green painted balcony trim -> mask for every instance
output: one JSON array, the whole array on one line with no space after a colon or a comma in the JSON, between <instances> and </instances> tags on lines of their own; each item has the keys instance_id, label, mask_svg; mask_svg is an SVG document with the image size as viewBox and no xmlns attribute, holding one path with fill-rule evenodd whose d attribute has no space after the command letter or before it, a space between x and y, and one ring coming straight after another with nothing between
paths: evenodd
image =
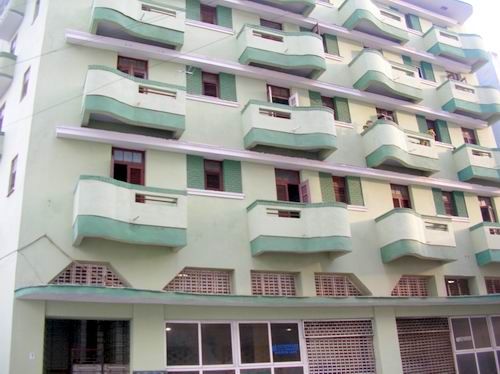
<instances>
[{"instance_id":1,"label":"green painted balcony trim","mask_svg":"<svg viewBox=\"0 0 500 374\"><path fill-rule=\"evenodd\" d=\"M481 222L469 228L469 231L471 231L475 230L479 228L488 227L496 228L500 228L500 223L496 222Z\"/></svg>"},{"instance_id":2,"label":"green painted balcony trim","mask_svg":"<svg viewBox=\"0 0 500 374\"><path fill-rule=\"evenodd\" d=\"M407 31L385 23L378 19L376 15L365 9L358 9L353 12L351 16L344 22L343 26L348 29L351 30L355 29L361 22L366 21L370 23L375 27L390 40L395 40L402 44L404 44L409 41L409 35ZM346 0L342 5L346 4L349 0ZM342 6L337 10L340 11Z\"/></svg>"},{"instance_id":3,"label":"green painted balcony trim","mask_svg":"<svg viewBox=\"0 0 500 374\"><path fill-rule=\"evenodd\" d=\"M284 37L289 36L312 36L322 41L322 38L316 33L308 31L287 31L279 30L259 25L246 23L243 26L238 33L236 37L238 38L243 32L247 28L258 30L265 32L269 32L273 34L280 35Z\"/></svg>"},{"instance_id":4,"label":"green painted balcony trim","mask_svg":"<svg viewBox=\"0 0 500 374\"><path fill-rule=\"evenodd\" d=\"M447 45L443 43L437 43L430 47L427 52L434 54L434 55L454 59L458 59L459 61L468 60L475 60L479 61L471 65L473 71L476 71L483 66L489 61L489 57L487 52L483 50L477 49L463 49L458 47Z\"/></svg>"},{"instance_id":5,"label":"green painted balcony trim","mask_svg":"<svg viewBox=\"0 0 500 374\"><path fill-rule=\"evenodd\" d=\"M139 38L173 46L178 50L184 43L184 33L179 31L166 28L142 22L137 21L113 9L99 7L94 9L92 20L92 25L91 32L95 33L100 22L110 22L122 28L126 32L131 35Z\"/></svg>"},{"instance_id":6,"label":"green painted balcony trim","mask_svg":"<svg viewBox=\"0 0 500 374\"><path fill-rule=\"evenodd\" d=\"M329 237L303 238L264 236L259 236L250 242L251 250L253 256L257 256L266 253L310 254L317 253L333 253L344 254L352 251L352 239L348 237L333 236Z\"/></svg>"},{"instance_id":7,"label":"green painted balcony trim","mask_svg":"<svg viewBox=\"0 0 500 374\"><path fill-rule=\"evenodd\" d=\"M488 249L483 251L482 251L475 254L476 260L478 265L480 266L484 266L492 264L500 263L500 250L496 249Z\"/></svg>"},{"instance_id":8,"label":"green painted balcony trim","mask_svg":"<svg viewBox=\"0 0 500 374\"><path fill-rule=\"evenodd\" d=\"M333 114L333 110L327 107L297 106L295 107L283 104L273 103L261 100L251 99L247 103L241 111L242 114L248 107L252 105L262 105L268 107L276 108L278 110L283 110L288 112L303 111L322 111Z\"/></svg>"},{"instance_id":9,"label":"green painted balcony trim","mask_svg":"<svg viewBox=\"0 0 500 374\"><path fill-rule=\"evenodd\" d=\"M126 79L130 80L143 85L148 86L153 86L158 87L175 90L186 91L186 87L184 86L176 85L163 82L145 79L135 77L131 75L124 73L118 69L103 65L89 65L87 70L98 70L107 71Z\"/></svg>"},{"instance_id":10,"label":"green painted balcony trim","mask_svg":"<svg viewBox=\"0 0 500 374\"><path fill-rule=\"evenodd\" d=\"M348 297L295 297L273 296L233 295L208 295L127 288L111 288L91 286L57 285L39 285L15 289L15 299L26 300L32 300L105 303L136 304L177 305L239 307L274 307L278 308L289 307L323 307L327 308L357 306L362 307L385 306L399 306L403 307L414 306L491 305L500 304L500 295L461 296L447 297L380 297L370 296Z\"/></svg>"},{"instance_id":11,"label":"green painted balcony trim","mask_svg":"<svg viewBox=\"0 0 500 374\"><path fill-rule=\"evenodd\" d=\"M474 179L478 179L489 180L495 182L500 182L500 169L493 169L484 167L474 166L469 166L464 169L458 171L458 179L463 182L471 181L469 180Z\"/></svg>"},{"instance_id":12,"label":"green painted balcony trim","mask_svg":"<svg viewBox=\"0 0 500 374\"><path fill-rule=\"evenodd\" d=\"M264 3L285 10L289 11L293 13L301 14L306 16L311 13L317 3L313 0L263 0L261 1L256 1L259 3Z\"/></svg>"},{"instance_id":13,"label":"green painted balcony trim","mask_svg":"<svg viewBox=\"0 0 500 374\"><path fill-rule=\"evenodd\" d=\"M443 262L447 262L456 261L458 258L455 247L439 246L430 245L414 240L407 240L403 239L384 246L380 249L383 262L385 263L389 263L403 257L410 256L425 260L433 260Z\"/></svg>"},{"instance_id":14,"label":"green painted balcony trim","mask_svg":"<svg viewBox=\"0 0 500 374\"><path fill-rule=\"evenodd\" d=\"M395 161L406 168L419 170L430 173L435 173L439 171L439 164L438 160L417 155L413 155L394 145L383 145L366 157L366 162L368 167L376 168L381 166L389 160Z\"/></svg>"},{"instance_id":15,"label":"green painted balcony trim","mask_svg":"<svg viewBox=\"0 0 500 374\"><path fill-rule=\"evenodd\" d=\"M73 225L73 244L79 246L84 238L97 238L133 244L170 247L175 248L186 247L187 239L186 229L163 227L147 225L133 224L104 217L87 215L78 215Z\"/></svg>"},{"instance_id":16,"label":"green painted balcony trim","mask_svg":"<svg viewBox=\"0 0 500 374\"><path fill-rule=\"evenodd\" d=\"M139 108L128 105L110 97L97 95L86 95L84 103L84 109L85 115L92 114L104 114L127 124L143 127L172 131L176 133L182 133L185 129L185 116L177 114L162 112L144 108Z\"/></svg>"},{"instance_id":17,"label":"green painted balcony trim","mask_svg":"<svg viewBox=\"0 0 500 374\"><path fill-rule=\"evenodd\" d=\"M469 148L481 151L491 152L500 151L500 148L490 148L474 144L469 144L465 143L455 148L452 152L452 153L456 153L464 148Z\"/></svg>"},{"instance_id":18,"label":"green painted balcony trim","mask_svg":"<svg viewBox=\"0 0 500 374\"><path fill-rule=\"evenodd\" d=\"M246 208L248 212L257 206L261 205L270 206L283 207L284 209L289 208L295 208L299 209L310 208L339 207L342 208L347 209L347 204L339 202L333 202L311 203L290 202L286 201L264 200L256 200Z\"/></svg>"},{"instance_id":19,"label":"green painted balcony trim","mask_svg":"<svg viewBox=\"0 0 500 374\"><path fill-rule=\"evenodd\" d=\"M99 176L87 175L82 175L79 177L79 181L86 180L92 180L110 184L114 185L118 187L130 189L138 191L141 191L153 193L160 193L180 195L185 196L187 195L187 191L183 190L169 189L154 187L145 186L141 185L133 184L117 180L110 177Z\"/></svg>"},{"instance_id":20,"label":"green painted balcony trim","mask_svg":"<svg viewBox=\"0 0 500 374\"><path fill-rule=\"evenodd\" d=\"M488 116L492 116L495 118L489 122L493 122L500 117L500 103L495 103L485 104L475 103L468 101L453 98L443 105L442 104L442 109L448 112L453 113L460 111L469 113L483 115Z\"/></svg>"},{"instance_id":21,"label":"green painted balcony trim","mask_svg":"<svg viewBox=\"0 0 500 374\"><path fill-rule=\"evenodd\" d=\"M420 102L423 98L422 90L402 83L395 82L384 74L380 72L371 70L366 72L360 79L354 83L353 87L362 91L365 91L373 85L377 85L381 84L387 89L394 95L413 102Z\"/></svg>"}]
</instances>

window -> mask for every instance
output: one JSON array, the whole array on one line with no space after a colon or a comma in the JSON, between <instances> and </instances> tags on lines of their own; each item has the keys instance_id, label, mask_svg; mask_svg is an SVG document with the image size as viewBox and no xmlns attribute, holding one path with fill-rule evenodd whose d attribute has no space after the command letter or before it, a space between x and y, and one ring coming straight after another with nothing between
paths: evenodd
<instances>
[{"instance_id":1,"label":"window","mask_svg":"<svg viewBox=\"0 0 500 374\"><path fill-rule=\"evenodd\" d=\"M379 108L376 108L377 115L377 119L380 119L392 121L396 123L397 123L397 120L395 115L393 111L388 110Z\"/></svg>"},{"instance_id":2,"label":"window","mask_svg":"<svg viewBox=\"0 0 500 374\"><path fill-rule=\"evenodd\" d=\"M472 129L470 129L462 128L462 133L464 141L466 144L470 144L477 145L478 143L476 137L475 131Z\"/></svg>"},{"instance_id":3,"label":"window","mask_svg":"<svg viewBox=\"0 0 500 374\"><path fill-rule=\"evenodd\" d=\"M148 62L144 60L135 59L126 57L118 56L117 69L122 72L129 75L139 78L144 79L148 79Z\"/></svg>"},{"instance_id":4,"label":"window","mask_svg":"<svg viewBox=\"0 0 500 374\"><path fill-rule=\"evenodd\" d=\"M210 322L173 322L166 322L167 358L168 373L176 373L175 368L179 368L184 372L200 374L233 374L237 372L248 374L252 373L303 374L303 367L299 331L299 324L295 322Z\"/></svg>"},{"instance_id":5,"label":"window","mask_svg":"<svg viewBox=\"0 0 500 374\"><path fill-rule=\"evenodd\" d=\"M206 96L219 97L219 76L216 74L204 72L202 72L202 94Z\"/></svg>"},{"instance_id":6,"label":"window","mask_svg":"<svg viewBox=\"0 0 500 374\"><path fill-rule=\"evenodd\" d=\"M405 19L407 28L421 32L422 30L419 17L415 15L411 14L405 14Z\"/></svg>"},{"instance_id":7,"label":"window","mask_svg":"<svg viewBox=\"0 0 500 374\"><path fill-rule=\"evenodd\" d=\"M462 77L460 73L450 72L451 71L446 71L447 76L445 77L449 80L451 80L461 82L466 82L466 79L463 77Z\"/></svg>"},{"instance_id":8,"label":"window","mask_svg":"<svg viewBox=\"0 0 500 374\"><path fill-rule=\"evenodd\" d=\"M17 41L18 35L15 35L12 39L10 45L10 52L11 54L15 54L16 47L17 45Z\"/></svg>"},{"instance_id":9,"label":"window","mask_svg":"<svg viewBox=\"0 0 500 374\"><path fill-rule=\"evenodd\" d=\"M280 87L269 85L267 86L268 92L268 96L269 102L287 105L289 104L290 92L291 91L287 88Z\"/></svg>"},{"instance_id":10,"label":"window","mask_svg":"<svg viewBox=\"0 0 500 374\"><path fill-rule=\"evenodd\" d=\"M321 35L321 36L325 53L332 55L339 56L340 56L340 52L339 47L338 40L337 36L325 33Z\"/></svg>"},{"instance_id":11,"label":"window","mask_svg":"<svg viewBox=\"0 0 500 374\"><path fill-rule=\"evenodd\" d=\"M332 178L335 197L335 201L339 202L348 203L348 197L346 185L346 178L344 177L333 176Z\"/></svg>"},{"instance_id":12,"label":"window","mask_svg":"<svg viewBox=\"0 0 500 374\"><path fill-rule=\"evenodd\" d=\"M29 82L30 74L30 67L28 67L28 68L25 72L23 78L22 88L21 95L21 100L25 97L28 91Z\"/></svg>"},{"instance_id":13,"label":"window","mask_svg":"<svg viewBox=\"0 0 500 374\"><path fill-rule=\"evenodd\" d=\"M395 185L391 184L392 197L393 201L394 208L407 208L411 209L412 207L411 201L408 188L407 186L399 185Z\"/></svg>"},{"instance_id":14,"label":"window","mask_svg":"<svg viewBox=\"0 0 500 374\"><path fill-rule=\"evenodd\" d=\"M3 124L4 120L5 110L5 104L0 107L0 135L2 132Z\"/></svg>"},{"instance_id":15,"label":"window","mask_svg":"<svg viewBox=\"0 0 500 374\"><path fill-rule=\"evenodd\" d=\"M440 135L440 131L438 129L436 122L432 120L426 120L427 128L429 134L432 131L434 135L434 139L437 141L441 142L442 140Z\"/></svg>"},{"instance_id":16,"label":"window","mask_svg":"<svg viewBox=\"0 0 500 374\"><path fill-rule=\"evenodd\" d=\"M212 24L217 24L216 9L215 7L209 6L201 3L200 8L200 12L201 22Z\"/></svg>"},{"instance_id":17,"label":"window","mask_svg":"<svg viewBox=\"0 0 500 374\"><path fill-rule=\"evenodd\" d=\"M17 155L12 159L11 164L9 180L8 189L8 194L7 196L11 195L14 191L17 171L17 163L18 157Z\"/></svg>"},{"instance_id":18,"label":"window","mask_svg":"<svg viewBox=\"0 0 500 374\"><path fill-rule=\"evenodd\" d=\"M296 296L296 287L295 282L296 276L294 273L280 272L272 272L252 271L251 274L252 295L279 296Z\"/></svg>"},{"instance_id":19,"label":"window","mask_svg":"<svg viewBox=\"0 0 500 374\"><path fill-rule=\"evenodd\" d=\"M140 185L144 185L144 175L145 167L144 152L113 148L113 178L128 183Z\"/></svg>"},{"instance_id":20,"label":"window","mask_svg":"<svg viewBox=\"0 0 500 374\"><path fill-rule=\"evenodd\" d=\"M463 278L445 277L445 281L447 290L447 295L450 296L462 296L469 295L471 294L469 288L469 281L467 278Z\"/></svg>"},{"instance_id":21,"label":"window","mask_svg":"<svg viewBox=\"0 0 500 374\"><path fill-rule=\"evenodd\" d=\"M232 294L231 279L231 272L227 270L201 269L195 268L184 268L180 273L176 275L174 279L168 283L164 290L167 291L181 292L203 294Z\"/></svg>"},{"instance_id":22,"label":"window","mask_svg":"<svg viewBox=\"0 0 500 374\"><path fill-rule=\"evenodd\" d=\"M354 284L351 280L349 276L344 274L324 273L315 273L316 296L331 296L335 297L358 296L362 296L362 294L358 288Z\"/></svg>"},{"instance_id":23,"label":"window","mask_svg":"<svg viewBox=\"0 0 500 374\"><path fill-rule=\"evenodd\" d=\"M222 162L220 161L204 160L205 189L209 190L224 191L223 182L223 169Z\"/></svg>"},{"instance_id":24,"label":"window","mask_svg":"<svg viewBox=\"0 0 500 374\"><path fill-rule=\"evenodd\" d=\"M429 297L428 284L429 278L421 276L402 276L392 291L391 296L416 297Z\"/></svg>"},{"instance_id":25,"label":"window","mask_svg":"<svg viewBox=\"0 0 500 374\"><path fill-rule=\"evenodd\" d=\"M458 216L455 206L452 192L444 191L442 193L442 198L444 206L445 214L447 215L454 216Z\"/></svg>"},{"instance_id":26,"label":"window","mask_svg":"<svg viewBox=\"0 0 500 374\"><path fill-rule=\"evenodd\" d=\"M285 201L300 202L300 175L298 171L278 169L275 169L276 184L277 192L277 199L281 201Z\"/></svg>"},{"instance_id":27,"label":"window","mask_svg":"<svg viewBox=\"0 0 500 374\"><path fill-rule=\"evenodd\" d=\"M84 263L79 263L73 262L50 282L52 284L62 284L81 285L92 286L115 287L124 287L124 284L121 280L110 267L104 264Z\"/></svg>"},{"instance_id":28,"label":"window","mask_svg":"<svg viewBox=\"0 0 500 374\"><path fill-rule=\"evenodd\" d=\"M39 15L40 5L40 0L36 0L34 10L33 16L33 20L32 23L34 23L34 22L38 16Z\"/></svg>"},{"instance_id":29,"label":"window","mask_svg":"<svg viewBox=\"0 0 500 374\"><path fill-rule=\"evenodd\" d=\"M491 278L485 278L485 283L488 295L489 294L500 294L500 277L495 278L489 277Z\"/></svg>"},{"instance_id":30,"label":"window","mask_svg":"<svg viewBox=\"0 0 500 374\"><path fill-rule=\"evenodd\" d=\"M263 19L260 19L260 25L265 27L277 30L283 30L283 28L281 23L271 21Z\"/></svg>"},{"instance_id":31,"label":"window","mask_svg":"<svg viewBox=\"0 0 500 374\"><path fill-rule=\"evenodd\" d=\"M491 198L487 197L478 197L483 222L497 222L496 217L495 211Z\"/></svg>"}]
</instances>

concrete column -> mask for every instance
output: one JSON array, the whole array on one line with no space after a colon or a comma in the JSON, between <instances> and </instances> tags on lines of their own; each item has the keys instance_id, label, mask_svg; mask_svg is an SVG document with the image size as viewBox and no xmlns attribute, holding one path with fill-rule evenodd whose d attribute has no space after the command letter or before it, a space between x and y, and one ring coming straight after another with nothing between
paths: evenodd
<instances>
[{"instance_id":1,"label":"concrete column","mask_svg":"<svg viewBox=\"0 0 500 374\"><path fill-rule=\"evenodd\" d=\"M390 374L400 374L403 372L402 367L397 330L394 309L389 307L374 307L374 336L375 354L377 369L377 373Z\"/></svg>"},{"instance_id":2,"label":"concrete column","mask_svg":"<svg viewBox=\"0 0 500 374\"><path fill-rule=\"evenodd\" d=\"M165 322L163 305L134 305L133 312L133 318L131 322L131 371L136 370L164 370L166 361L165 330Z\"/></svg>"}]
</instances>

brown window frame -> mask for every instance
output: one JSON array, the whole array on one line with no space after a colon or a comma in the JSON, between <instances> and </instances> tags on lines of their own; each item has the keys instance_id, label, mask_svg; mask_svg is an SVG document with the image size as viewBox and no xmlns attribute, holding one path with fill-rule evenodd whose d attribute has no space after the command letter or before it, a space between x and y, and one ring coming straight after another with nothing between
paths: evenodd
<instances>
[{"instance_id":1,"label":"brown window frame","mask_svg":"<svg viewBox=\"0 0 500 374\"><path fill-rule=\"evenodd\" d=\"M285 87L283 87L267 84L267 88L268 98L269 102L274 103L276 103L284 105L288 105L290 97L290 89ZM276 99L278 101L273 101ZM285 96L288 95L287 97Z\"/></svg>"},{"instance_id":2,"label":"brown window frame","mask_svg":"<svg viewBox=\"0 0 500 374\"><path fill-rule=\"evenodd\" d=\"M412 209L412 204L410 192L409 187L404 185L390 184L391 188L392 198L394 208L403 208ZM406 196L408 198L405 198L405 194ZM404 203L407 202L407 204Z\"/></svg>"},{"instance_id":3,"label":"brown window frame","mask_svg":"<svg viewBox=\"0 0 500 374\"><path fill-rule=\"evenodd\" d=\"M220 84L219 75L214 73L202 72L202 94L205 96L215 97L219 98L220 96ZM213 85L215 88L215 95L210 94L208 93L206 85Z\"/></svg>"},{"instance_id":4,"label":"brown window frame","mask_svg":"<svg viewBox=\"0 0 500 374\"><path fill-rule=\"evenodd\" d=\"M275 168L275 176L277 195L277 201L287 201L300 202L300 187L301 183L300 178L300 171L281 169ZM290 200L290 186L296 186L297 190L297 195L298 199Z\"/></svg>"},{"instance_id":5,"label":"brown window frame","mask_svg":"<svg viewBox=\"0 0 500 374\"><path fill-rule=\"evenodd\" d=\"M335 201L340 202L342 202L348 204L349 199L347 186L346 179L345 177L336 176L332 176L332 180L334 193L335 197Z\"/></svg>"},{"instance_id":6,"label":"brown window frame","mask_svg":"<svg viewBox=\"0 0 500 374\"><path fill-rule=\"evenodd\" d=\"M283 24L281 23L272 21L265 19L260 18L260 25L267 28L275 30L282 31L283 29Z\"/></svg>"},{"instance_id":7,"label":"brown window frame","mask_svg":"<svg viewBox=\"0 0 500 374\"><path fill-rule=\"evenodd\" d=\"M479 205L483 222L497 222L497 216L493 202L491 198L490 197L486 197L478 196ZM488 217L489 215L488 219L485 219L487 213ZM481 203L485 203L484 205Z\"/></svg>"},{"instance_id":8,"label":"brown window frame","mask_svg":"<svg viewBox=\"0 0 500 374\"><path fill-rule=\"evenodd\" d=\"M11 163L9 177L8 191L7 196L9 196L14 192L15 188L16 177L17 173L18 155L16 155L11 161Z\"/></svg>"},{"instance_id":9,"label":"brown window frame","mask_svg":"<svg viewBox=\"0 0 500 374\"><path fill-rule=\"evenodd\" d=\"M20 101L22 101L27 94L28 93L30 77L30 71L31 67L28 67L23 76L22 86L21 95Z\"/></svg>"},{"instance_id":10,"label":"brown window frame","mask_svg":"<svg viewBox=\"0 0 500 374\"><path fill-rule=\"evenodd\" d=\"M145 166L146 168L145 152L143 151L112 147L112 168L111 172L112 174L112 178L115 179L115 165L122 165L126 166L126 174L127 172L126 180L117 179L126 183L134 184L139 185L145 185ZM130 152L142 155L141 156L141 162L135 162L131 161L119 160L115 159L115 151ZM136 169L140 170L140 179L139 183L134 183L131 176L131 169Z\"/></svg>"},{"instance_id":11,"label":"brown window frame","mask_svg":"<svg viewBox=\"0 0 500 374\"><path fill-rule=\"evenodd\" d=\"M448 296L464 296L471 295L470 291L469 282L469 278L451 277L445 277L445 282Z\"/></svg>"},{"instance_id":12,"label":"brown window frame","mask_svg":"<svg viewBox=\"0 0 500 374\"><path fill-rule=\"evenodd\" d=\"M220 191L224 191L223 168L223 162L214 160L208 160L204 159L204 186L206 190ZM218 188L210 187L208 181L209 176L213 175L218 178L218 184L219 184ZM207 167L207 164L217 165L218 170L211 168Z\"/></svg>"},{"instance_id":13,"label":"brown window frame","mask_svg":"<svg viewBox=\"0 0 500 374\"><path fill-rule=\"evenodd\" d=\"M148 72L149 68L148 61L124 56L117 56L117 69L125 74L138 78L148 80ZM137 63L144 64L144 68L141 68ZM130 62L134 62L133 64L128 63ZM128 60L129 62L125 62Z\"/></svg>"},{"instance_id":14,"label":"brown window frame","mask_svg":"<svg viewBox=\"0 0 500 374\"><path fill-rule=\"evenodd\" d=\"M472 129L465 128L461 128L462 132L462 136L465 144L479 145L478 144L478 142L476 134L474 130Z\"/></svg>"},{"instance_id":15,"label":"brown window frame","mask_svg":"<svg viewBox=\"0 0 500 374\"><path fill-rule=\"evenodd\" d=\"M387 119L397 124L398 123L396 113L393 111L377 107L376 106L377 119Z\"/></svg>"},{"instance_id":16,"label":"brown window frame","mask_svg":"<svg viewBox=\"0 0 500 374\"><path fill-rule=\"evenodd\" d=\"M200 4L200 21L204 23L212 24L217 25L217 16L216 7L214 7L204 4Z\"/></svg>"},{"instance_id":17,"label":"brown window frame","mask_svg":"<svg viewBox=\"0 0 500 374\"><path fill-rule=\"evenodd\" d=\"M451 216L458 216L455 205L453 193L449 191L442 191L442 198L445 211L445 214Z\"/></svg>"}]
</instances>

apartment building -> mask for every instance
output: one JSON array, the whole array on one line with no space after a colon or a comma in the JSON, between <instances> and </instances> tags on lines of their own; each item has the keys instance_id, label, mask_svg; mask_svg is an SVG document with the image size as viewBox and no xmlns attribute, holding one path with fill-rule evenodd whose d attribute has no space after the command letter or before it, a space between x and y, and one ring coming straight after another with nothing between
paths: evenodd
<instances>
[{"instance_id":1,"label":"apartment building","mask_svg":"<svg viewBox=\"0 0 500 374\"><path fill-rule=\"evenodd\" d=\"M461 29L473 8L460 0L77 0L3 0L0 21L0 373L93 374L143 373L198 374L392 374L499 373L500 361L500 193L499 152L490 126L500 116L500 91L478 84L475 72L489 60L480 37Z\"/></svg>"}]
</instances>

